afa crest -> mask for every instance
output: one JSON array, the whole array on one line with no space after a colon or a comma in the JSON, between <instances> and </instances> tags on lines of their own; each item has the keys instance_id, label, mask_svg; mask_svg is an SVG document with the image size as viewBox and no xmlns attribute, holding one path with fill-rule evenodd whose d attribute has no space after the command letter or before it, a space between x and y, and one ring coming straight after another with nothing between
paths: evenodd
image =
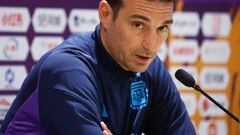
<instances>
[{"instance_id":1,"label":"afa crest","mask_svg":"<svg viewBox=\"0 0 240 135\"><path fill-rule=\"evenodd\" d=\"M148 89L147 89L144 81L140 80L139 81L133 82L132 82L130 87L131 97L131 108L137 110L138 110L146 106L147 106L148 100Z\"/></svg>"}]
</instances>

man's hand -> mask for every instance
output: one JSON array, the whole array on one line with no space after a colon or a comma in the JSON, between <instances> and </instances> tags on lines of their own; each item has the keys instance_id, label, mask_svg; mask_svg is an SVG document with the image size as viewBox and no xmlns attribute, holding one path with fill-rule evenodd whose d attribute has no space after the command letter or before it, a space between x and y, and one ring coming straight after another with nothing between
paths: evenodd
<instances>
[{"instance_id":1,"label":"man's hand","mask_svg":"<svg viewBox=\"0 0 240 135\"><path fill-rule=\"evenodd\" d=\"M106 135L112 135L111 131L109 130L104 122L101 122L101 126L103 130L103 134Z\"/></svg>"}]
</instances>

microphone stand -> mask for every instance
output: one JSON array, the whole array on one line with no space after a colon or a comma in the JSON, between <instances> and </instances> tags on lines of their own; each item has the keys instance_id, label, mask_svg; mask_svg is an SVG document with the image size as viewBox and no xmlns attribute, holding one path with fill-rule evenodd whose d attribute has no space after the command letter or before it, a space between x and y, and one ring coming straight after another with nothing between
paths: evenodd
<instances>
[{"instance_id":1,"label":"microphone stand","mask_svg":"<svg viewBox=\"0 0 240 135\"><path fill-rule=\"evenodd\" d=\"M209 99L216 105L226 113L233 119L238 123L240 124L240 123L239 119L226 109L220 104L210 96L206 93L196 84L195 83L192 87L203 94L203 95Z\"/></svg>"}]
</instances>

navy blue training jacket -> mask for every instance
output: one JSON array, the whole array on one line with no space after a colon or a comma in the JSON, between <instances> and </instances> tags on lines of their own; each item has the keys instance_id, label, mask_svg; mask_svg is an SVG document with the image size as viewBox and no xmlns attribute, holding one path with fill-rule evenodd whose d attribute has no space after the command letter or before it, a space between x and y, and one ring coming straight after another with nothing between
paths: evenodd
<instances>
[{"instance_id":1,"label":"navy blue training jacket","mask_svg":"<svg viewBox=\"0 0 240 135\"><path fill-rule=\"evenodd\" d=\"M72 35L56 48L44 55L34 67L25 80L16 98L6 116L1 128L6 135L14 134L21 135L103 135L100 123L103 120L114 135L120 135L139 134L143 133L153 135L196 135L194 129L185 107L175 86L168 72L158 57L156 57L145 72L141 73L135 73L123 70L106 51L102 44L99 33L99 25L94 32L83 33Z\"/></svg>"}]
</instances>

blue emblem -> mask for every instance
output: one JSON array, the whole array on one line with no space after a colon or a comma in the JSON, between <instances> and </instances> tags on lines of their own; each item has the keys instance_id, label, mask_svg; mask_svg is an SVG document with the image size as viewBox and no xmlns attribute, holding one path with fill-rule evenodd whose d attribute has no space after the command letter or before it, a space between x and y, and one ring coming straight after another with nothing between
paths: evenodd
<instances>
[{"instance_id":1,"label":"blue emblem","mask_svg":"<svg viewBox=\"0 0 240 135\"><path fill-rule=\"evenodd\" d=\"M102 117L108 118L108 113L107 113L105 105L103 103L102 112L101 110L102 115L101 113Z\"/></svg>"},{"instance_id":2,"label":"blue emblem","mask_svg":"<svg viewBox=\"0 0 240 135\"><path fill-rule=\"evenodd\" d=\"M138 110L146 106L147 106L148 100L148 89L146 87L145 82L141 79L139 80L137 80L131 83L130 87L131 97L131 108L137 110ZM137 77L139 77L138 75Z\"/></svg>"},{"instance_id":3,"label":"blue emblem","mask_svg":"<svg viewBox=\"0 0 240 135\"><path fill-rule=\"evenodd\" d=\"M15 76L15 75L14 71L10 68L8 68L5 73L5 80L9 85L13 83Z\"/></svg>"}]
</instances>

